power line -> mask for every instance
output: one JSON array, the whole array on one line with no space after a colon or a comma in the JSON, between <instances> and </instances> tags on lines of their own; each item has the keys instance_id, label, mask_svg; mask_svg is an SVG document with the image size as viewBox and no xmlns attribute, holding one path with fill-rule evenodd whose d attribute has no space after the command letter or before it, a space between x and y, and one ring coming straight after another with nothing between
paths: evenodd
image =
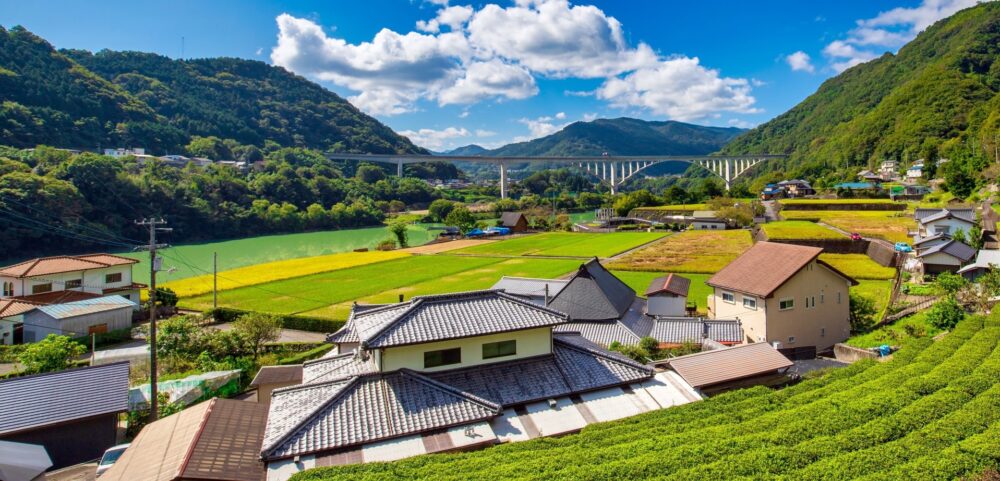
<instances>
[{"instance_id":1,"label":"power line","mask_svg":"<svg viewBox=\"0 0 1000 481\"><path fill-rule=\"evenodd\" d=\"M121 243L119 241L73 231L57 226L51 225L45 222L24 215L5 207L0 207L0 212L19 220L35 225L43 229L47 229L50 231L57 231L73 235L86 240L105 242L112 242Z\"/></svg>"},{"instance_id":2,"label":"power line","mask_svg":"<svg viewBox=\"0 0 1000 481\"><path fill-rule=\"evenodd\" d=\"M0 214L5 214L11 217L5 218L0 215L0 218L15 225L39 232L50 234L74 240L82 241L94 244L105 245L131 249L134 245L121 242L104 239L95 238L48 225L38 221L28 218L21 217L0 209Z\"/></svg>"},{"instance_id":3,"label":"power line","mask_svg":"<svg viewBox=\"0 0 1000 481\"><path fill-rule=\"evenodd\" d=\"M97 228L78 223L72 223L71 225L85 229L91 232L95 237L102 236L107 236L119 240L133 244L140 244L143 242L117 235L113 233L103 231ZM69 224L66 220L61 218L55 214L37 208L17 200L11 197L0 198L0 203L11 202L17 205L40 214L65 223ZM130 208L133 208L125 202L124 204ZM118 194L111 190L116 196Z\"/></svg>"},{"instance_id":4,"label":"power line","mask_svg":"<svg viewBox=\"0 0 1000 481\"><path fill-rule=\"evenodd\" d=\"M157 226L166 225L166 221L162 219L145 219L135 222L138 226L148 227L149 233L149 243L148 248L150 256L150 286L149 290L150 318L149 340L150 350L150 415L151 421L155 421L158 416L157 367L156 342L157 320L156 291L156 274L159 269L159 264L156 254L157 247L167 247L166 243L158 246L156 239L156 232L169 232L173 229Z\"/></svg>"}]
</instances>

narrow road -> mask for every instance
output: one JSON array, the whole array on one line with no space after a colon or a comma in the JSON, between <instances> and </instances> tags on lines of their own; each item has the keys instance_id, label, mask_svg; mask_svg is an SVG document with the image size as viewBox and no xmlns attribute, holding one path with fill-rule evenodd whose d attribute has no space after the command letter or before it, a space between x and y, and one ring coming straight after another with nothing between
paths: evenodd
<instances>
[{"instance_id":1,"label":"narrow road","mask_svg":"<svg viewBox=\"0 0 1000 481\"><path fill-rule=\"evenodd\" d=\"M776 201L770 200L772 201L763 201L762 203L765 208L765 217L768 222L781 220L776 208L777 204Z\"/></svg>"}]
</instances>

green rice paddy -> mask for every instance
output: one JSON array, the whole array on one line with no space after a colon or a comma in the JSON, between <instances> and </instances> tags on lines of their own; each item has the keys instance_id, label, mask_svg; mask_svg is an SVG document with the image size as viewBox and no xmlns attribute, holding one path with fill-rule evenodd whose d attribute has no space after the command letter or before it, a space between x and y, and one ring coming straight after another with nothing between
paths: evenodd
<instances>
[{"instance_id":1,"label":"green rice paddy","mask_svg":"<svg viewBox=\"0 0 1000 481\"><path fill-rule=\"evenodd\" d=\"M665 233L627 232L596 234L588 234L561 232L528 235L509 240L465 248L453 253L457 254L512 256L546 256L587 258L592 257L609 257L664 237Z\"/></svg>"}]
</instances>

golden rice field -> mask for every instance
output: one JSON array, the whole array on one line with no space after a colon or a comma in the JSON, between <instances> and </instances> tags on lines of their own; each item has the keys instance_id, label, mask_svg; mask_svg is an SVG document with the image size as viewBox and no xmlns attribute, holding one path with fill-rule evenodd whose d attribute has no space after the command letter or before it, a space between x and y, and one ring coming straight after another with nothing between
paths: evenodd
<instances>
[{"instance_id":1,"label":"golden rice field","mask_svg":"<svg viewBox=\"0 0 1000 481\"><path fill-rule=\"evenodd\" d=\"M900 211L851 211L847 210L807 211L801 211L783 210L780 215L786 220L814 220L821 221L849 232L856 232L866 236L880 238L893 242L909 242L908 231L915 229L914 218L900 215Z\"/></svg>"},{"instance_id":2,"label":"golden rice field","mask_svg":"<svg viewBox=\"0 0 1000 481\"><path fill-rule=\"evenodd\" d=\"M262 284L315 274L339 270L407 257L412 254L401 251L370 251L368 252L350 252L285 260L265 263L219 272L218 279L218 290L228 290L250 285ZM213 288L213 275L209 273L202 275L166 283L162 285L172 289L181 297L191 297L211 292Z\"/></svg>"},{"instance_id":3,"label":"golden rice field","mask_svg":"<svg viewBox=\"0 0 1000 481\"><path fill-rule=\"evenodd\" d=\"M820 259L828 263L845 274L859 280L863 279L878 280L892 279L896 273L894 268L881 266L865 254L836 254L830 253L820 255Z\"/></svg>"},{"instance_id":4,"label":"golden rice field","mask_svg":"<svg viewBox=\"0 0 1000 481\"><path fill-rule=\"evenodd\" d=\"M609 269L641 271L647 271L703 273L715 273L752 246L752 241L748 230L727 230L723 231L689 230L668 237L606 264Z\"/></svg>"}]
</instances>

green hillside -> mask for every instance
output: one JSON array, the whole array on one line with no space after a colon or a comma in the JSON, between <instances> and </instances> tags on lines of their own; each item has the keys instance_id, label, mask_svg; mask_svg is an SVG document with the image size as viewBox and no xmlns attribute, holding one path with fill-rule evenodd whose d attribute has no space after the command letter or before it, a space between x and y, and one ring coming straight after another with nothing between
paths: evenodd
<instances>
[{"instance_id":1,"label":"green hillside","mask_svg":"<svg viewBox=\"0 0 1000 481\"><path fill-rule=\"evenodd\" d=\"M779 391L760 387L731 392L704 401L586 427L580 434L509 444L468 453L419 456L398 462L315 469L292 477L293 481L474 480L706 480L741 479L823 480L838 479L892 480L911 479L958 479L1000 464L1000 348L1000 321L996 314L988 319L971 317L938 342L928 338L912 339L888 362L863 361Z\"/></svg>"},{"instance_id":2,"label":"green hillside","mask_svg":"<svg viewBox=\"0 0 1000 481\"><path fill-rule=\"evenodd\" d=\"M72 148L95 148L99 146L143 146L155 154L180 152L195 136L212 136L262 148L270 144L279 146L380 153L422 153L426 152L329 90L279 68L257 61L228 58L175 60L156 54L133 52L55 50L49 43L21 27L0 30L0 144L24 148L42 144Z\"/></svg>"},{"instance_id":3,"label":"green hillside","mask_svg":"<svg viewBox=\"0 0 1000 481\"><path fill-rule=\"evenodd\" d=\"M996 136L1000 126L1000 3L987 3L960 12L931 26L894 55L888 53L875 60L858 65L824 82L815 93L787 112L737 138L722 150L726 153L791 153L786 165L798 167L800 172L819 172L834 167L858 166L886 159L910 160L963 155L963 149L980 156L987 149L992 160Z\"/></svg>"},{"instance_id":4,"label":"green hillside","mask_svg":"<svg viewBox=\"0 0 1000 481\"><path fill-rule=\"evenodd\" d=\"M556 156L601 155L606 152L610 155L686 155L707 154L717 150L741 133L743 129L701 126L673 121L658 122L627 118L599 119L589 122L576 122L551 135L525 142L511 144L485 152L481 155L500 156Z\"/></svg>"}]
</instances>

